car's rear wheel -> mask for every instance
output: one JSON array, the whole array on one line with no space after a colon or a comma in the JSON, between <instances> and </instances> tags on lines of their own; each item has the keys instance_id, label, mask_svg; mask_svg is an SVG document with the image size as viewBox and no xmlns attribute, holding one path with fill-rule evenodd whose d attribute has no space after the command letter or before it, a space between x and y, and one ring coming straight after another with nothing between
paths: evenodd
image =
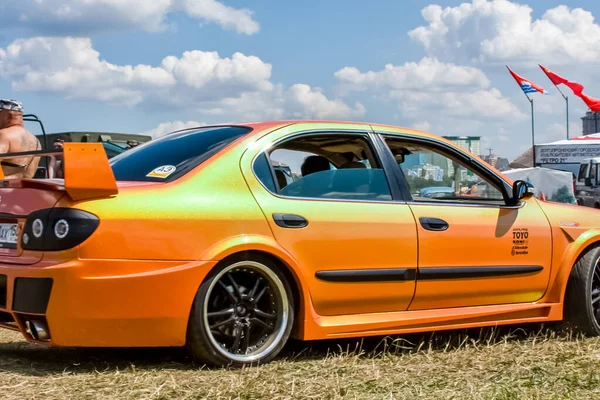
<instances>
[{"instance_id":1,"label":"car's rear wheel","mask_svg":"<svg viewBox=\"0 0 600 400\"><path fill-rule=\"evenodd\" d=\"M564 320L573 328L577 331L589 335L596 336L600 335L600 247L594 247L581 256L573 268L570 275L565 294L564 313Z\"/></svg>"},{"instance_id":2,"label":"car's rear wheel","mask_svg":"<svg viewBox=\"0 0 600 400\"><path fill-rule=\"evenodd\" d=\"M192 355L201 362L218 366L239 366L269 362L280 352L289 337L293 323L294 315L293 298L289 284L277 266L267 259L257 257L251 260L232 260L214 269L199 288L191 312L187 337L187 346Z\"/></svg>"}]
</instances>

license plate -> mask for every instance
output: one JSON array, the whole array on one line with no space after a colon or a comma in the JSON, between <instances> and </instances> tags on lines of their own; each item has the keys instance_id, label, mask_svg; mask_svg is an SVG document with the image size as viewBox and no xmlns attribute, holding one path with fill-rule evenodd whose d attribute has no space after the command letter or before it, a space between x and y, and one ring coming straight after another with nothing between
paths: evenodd
<instances>
[{"instance_id":1,"label":"license plate","mask_svg":"<svg viewBox=\"0 0 600 400\"><path fill-rule=\"evenodd\" d=\"M0 248L17 248L17 224L1 223L0 226Z\"/></svg>"}]
</instances>

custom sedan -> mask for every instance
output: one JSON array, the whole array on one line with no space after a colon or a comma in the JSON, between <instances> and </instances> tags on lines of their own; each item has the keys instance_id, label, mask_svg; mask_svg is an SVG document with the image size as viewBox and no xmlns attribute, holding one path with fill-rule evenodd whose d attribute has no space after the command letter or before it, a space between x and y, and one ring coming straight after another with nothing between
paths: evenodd
<instances>
[{"instance_id":1,"label":"custom sedan","mask_svg":"<svg viewBox=\"0 0 600 400\"><path fill-rule=\"evenodd\" d=\"M321 121L278 121L201 127L177 131L108 159L99 143L66 143L63 151L65 179L3 180L0 189L0 327L20 331L29 342L54 346L109 347L185 346L196 359L216 366L267 363L277 355L290 337L305 340L356 337L463 328L567 320L581 331L593 335L600 334L600 213L593 209L541 201L528 192L526 182L510 180L470 152L439 136L387 125ZM426 187L446 187L444 196L419 196Z\"/></svg>"}]
</instances>

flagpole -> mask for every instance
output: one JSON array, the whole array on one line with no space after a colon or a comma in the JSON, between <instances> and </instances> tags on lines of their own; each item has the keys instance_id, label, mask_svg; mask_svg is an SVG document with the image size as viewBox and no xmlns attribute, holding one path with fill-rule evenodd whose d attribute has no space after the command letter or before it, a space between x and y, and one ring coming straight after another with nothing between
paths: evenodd
<instances>
[{"instance_id":1,"label":"flagpole","mask_svg":"<svg viewBox=\"0 0 600 400\"><path fill-rule=\"evenodd\" d=\"M569 133L569 109L568 96L565 96L558 86L553 82L554 85L559 92L565 100L566 102L566 109L567 127L567 139L569 139L570 138Z\"/></svg>"},{"instance_id":2,"label":"flagpole","mask_svg":"<svg viewBox=\"0 0 600 400\"><path fill-rule=\"evenodd\" d=\"M556 80L562 81L560 83L566 84L567 81L563 78L550 71L544 67L540 64L538 64L561 95L565 99L566 105L566 120L567 140L571 139L570 138L569 129L569 100L567 95L566 97L558 86Z\"/></svg>"},{"instance_id":3,"label":"flagpole","mask_svg":"<svg viewBox=\"0 0 600 400\"><path fill-rule=\"evenodd\" d=\"M566 110L567 128L567 137L568 141L570 139L569 132L569 105L568 96L565 96L566 106Z\"/></svg>"},{"instance_id":4,"label":"flagpole","mask_svg":"<svg viewBox=\"0 0 600 400\"><path fill-rule=\"evenodd\" d=\"M536 165L536 151L535 147L534 128L534 103L533 99L529 99L531 105L531 109L532 129L532 139L533 159L533 166L535 169Z\"/></svg>"},{"instance_id":5,"label":"flagpole","mask_svg":"<svg viewBox=\"0 0 600 400\"><path fill-rule=\"evenodd\" d=\"M545 93L546 91L542 88L525 79L512 71L507 64L507 68L509 72L520 86L527 99L529 100L531 107L532 144L533 166L535 169L536 164L535 133L534 112L534 104L533 99L530 98L527 93L527 89L533 92Z\"/></svg>"},{"instance_id":6,"label":"flagpole","mask_svg":"<svg viewBox=\"0 0 600 400\"><path fill-rule=\"evenodd\" d=\"M535 146L534 129L534 105L533 98L532 100L524 90L523 92L529 101L531 106L531 119L532 125L531 123L532 131L532 140L533 160L533 166L535 169L536 163L535 159L536 160L535 156L536 154Z\"/></svg>"}]
</instances>

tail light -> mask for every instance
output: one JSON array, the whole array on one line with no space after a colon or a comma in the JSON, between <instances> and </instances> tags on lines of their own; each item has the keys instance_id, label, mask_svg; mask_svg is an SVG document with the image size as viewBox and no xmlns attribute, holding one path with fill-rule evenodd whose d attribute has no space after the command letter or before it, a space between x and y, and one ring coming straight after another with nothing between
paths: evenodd
<instances>
[{"instance_id":1,"label":"tail light","mask_svg":"<svg viewBox=\"0 0 600 400\"><path fill-rule=\"evenodd\" d=\"M57 251L69 249L78 245L85 241L97 228L100 222L98 217L90 213L81 210L69 208L52 208L39 210L34 212L29 215L26 221L22 237L22 247L24 250Z\"/></svg>"}]
</instances>

